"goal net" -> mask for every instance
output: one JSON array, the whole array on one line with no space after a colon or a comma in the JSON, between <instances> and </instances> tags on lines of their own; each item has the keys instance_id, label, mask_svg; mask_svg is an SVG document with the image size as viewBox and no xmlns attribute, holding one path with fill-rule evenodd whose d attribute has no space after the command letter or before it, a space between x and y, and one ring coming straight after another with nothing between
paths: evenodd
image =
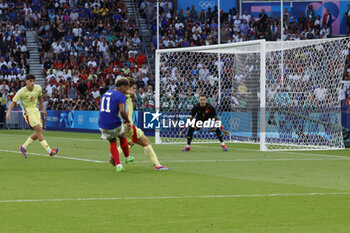
<instances>
[{"instance_id":1,"label":"goal net","mask_svg":"<svg viewBox=\"0 0 350 233\"><path fill-rule=\"evenodd\" d=\"M231 142L251 142L260 143L260 150L297 150L340 149L344 147L342 137L339 93L341 80L343 75L346 53L349 48L349 40L344 38L300 41L272 42L266 42L262 40L220 45L185 48L162 50L156 50L156 109L162 113L162 123L156 131L156 143L186 143L186 135L180 136L182 129L176 122L188 120L193 106L198 103L200 94L206 94L209 103L216 108L217 114L226 130L230 132L229 136L225 135L223 140ZM212 127L204 127L195 131L193 143L204 143L217 142L216 135Z\"/></svg>"}]
</instances>

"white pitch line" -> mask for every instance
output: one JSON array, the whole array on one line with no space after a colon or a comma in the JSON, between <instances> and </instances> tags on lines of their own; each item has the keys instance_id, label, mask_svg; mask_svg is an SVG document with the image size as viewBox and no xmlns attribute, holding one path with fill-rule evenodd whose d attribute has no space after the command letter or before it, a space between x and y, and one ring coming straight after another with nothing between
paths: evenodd
<instances>
[{"instance_id":1,"label":"white pitch line","mask_svg":"<svg viewBox=\"0 0 350 233\"><path fill-rule=\"evenodd\" d=\"M342 160L347 160L349 159L339 158L304 158L306 159L300 158L289 158L291 159L285 158L273 158L269 159L242 159L222 160L167 160L162 162L176 163L180 163L193 162L193 163L198 162L247 162L274 161L324 161L335 160L339 160L344 161ZM141 161L144 162L149 162L147 161ZM134 161L137 162L139 161Z\"/></svg>"},{"instance_id":2,"label":"white pitch line","mask_svg":"<svg viewBox=\"0 0 350 233\"><path fill-rule=\"evenodd\" d=\"M45 136L45 138L52 139L65 140L69 140L84 141L104 141L101 139L89 139L77 138L73 138L59 137ZM28 137L30 135L16 134L0 134L0 135L11 136L24 136Z\"/></svg>"},{"instance_id":3,"label":"white pitch line","mask_svg":"<svg viewBox=\"0 0 350 233\"><path fill-rule=\"evenodd\" d=\"M350 157L344 156L332 155L324 154L304 153L300 152L282 151L270 151L267 153L279 153L296 155L315 156L326 157L335 158L339 158L350 159ZM53 137L47 136L44 138L48 138L62 140L66 140L85 141L97 141L99 142L104 140L100 139L89 139L73 138ZM264 153L259 150L255 149L239 148L230 147L229 150L251 151L255 152ZM200 145L191 145L191 147L196 147L209 149L213 149L217 150L219 148L215 147L211 147ZM8 134L0 134L0 135L13 136L27 136L29 135L16 134L18 135ZM178 146L183 144L165 144L168 146ZM235 144L233 143L228 143L231 144Z\"/></svg>"},{"instance_id":4,"label":"white pitch line","mask_svg":"<svg viewBox=\"0 0 350 233\"><path fill-rule=\"evenodd\" d=\"M52 158L57 158L73 160L82 161L98 163L108 163L105 161L94 160L79 158L72 157L60 156L55 156ZM50 157L50 156L46 154L32 153L26 153L29 155L41 156L46 157ZM20 153L22 152L9 150L0 149L0 151L12 153L22 154Z\"/></svg>"},{"instance_id":5,"label":"white pitch line","mask_svg":"<svg viewBox=\"0 0 350 233\"><path fill-rule=\"evenodd\" d=\"M275 161L324 161L335 160L333 161L340 160L347 160L349 159L339 158L273 158L269 159L238 159L224 160L220 159L216 160L166 160L161 162L170 163L205 163L210 162L214 163L217 162L254 162ZM99 163L109 163L108 161L104 161L87 159L73 157L63 156L54 156L54 158L82 161L88 162ZM46 154L32 153L26 153L29 155L41 156L46 157L50 157L50 156ZM0 149L0 151L12 153L21 154L21 152L17 151L8 150ZM148 161L136 161L132 163L151 163Z\"/></svg>"},{"instance_id":6,"label":"white pitch line","mask_svg":"<svg viewBox=\"0 0 350 233\"><path fill-rule=\"evenodd\" d=\"M0 203L12 203L35 202L52 202L75 201L93 201L116 200L138 200L161 199L190 199L213 198L233 198L256 197L278 197L313 196L329 196L350 195L350 192L345 192L341 193L283 193L261 194L245 194L223 195L216 195L194 196L170 196L148 197L118 197L96 198L74 198L52 199L33 199L11 200L0 200Z\"/></svg>"}]
</instances>

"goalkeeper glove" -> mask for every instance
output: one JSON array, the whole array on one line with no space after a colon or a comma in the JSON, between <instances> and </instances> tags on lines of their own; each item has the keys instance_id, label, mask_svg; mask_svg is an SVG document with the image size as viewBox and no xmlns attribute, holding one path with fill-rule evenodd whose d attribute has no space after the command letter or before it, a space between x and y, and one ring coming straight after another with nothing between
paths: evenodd
<instances>
[{"instance_id":1,"label":"goalkeeper glove","mask_svg":"<svg viewBox=\"0 0 350 233\"><path fill-rule=\"evenodd\" d=\"M186 131L186 127L183 127L185 128L181 131L180 132L180 136L183 136L184 135Z\"/></svg>"},{"instance_id":2,"label":"goalkeeper glove","mask_svg":"<svg viewBox=\"0 0 350 233\"><path fill-rule=\"evenodd\" d=\"M225 130L224 126L221 126L220 128L224 134L230 136L230 132L229 132L226 130Z\"/></svg>"}]
</instances>

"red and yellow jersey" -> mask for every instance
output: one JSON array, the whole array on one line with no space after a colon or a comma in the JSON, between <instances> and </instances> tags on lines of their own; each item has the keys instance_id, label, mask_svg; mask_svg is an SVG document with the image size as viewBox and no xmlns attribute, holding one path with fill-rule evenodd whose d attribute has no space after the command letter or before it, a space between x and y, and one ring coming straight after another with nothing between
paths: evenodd
<instances>
[{"instance_id":1,"label":"red and yellow jersey","mask_svg":"<svg viewBox=\"0 0 350 233\"><path fill-rule=\"evenodd\" d=\"M127 99L126 100L126 111L128 115L129 120L133 125L133 118L132 120L133 112L133 106L132 99L130 95L126 95Z\"/></svg>"}]
</instances>

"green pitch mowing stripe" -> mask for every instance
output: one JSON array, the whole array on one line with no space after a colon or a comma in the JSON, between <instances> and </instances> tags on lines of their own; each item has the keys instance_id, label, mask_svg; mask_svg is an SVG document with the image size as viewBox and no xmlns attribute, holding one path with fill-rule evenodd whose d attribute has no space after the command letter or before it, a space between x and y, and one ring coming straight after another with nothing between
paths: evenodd
<instances>
[{"instance_id":1,"label":"green pitch mowing stripe","mask_svg":"<svg viewBox=\"0 0 350 233\"><path fill-rule=\"evenodd\" d=\"M338 195L350 195L350 191L349 193L281 193L259 194L246 194L224 195L218 195L196 196L170 196L148 197L120 197L98 198L83 198L51 199L45 199L29 200L31 199L23 200L0 200L0 203L4 203L35 202L52 202L75 201L100 201L123 200L136 200L159 199L188 199L211 198L231 198L254 197L278 197L287 196L285 197L292 196L315 196Z\"/></svg>"},{"instance_id":2,"label":"green pitch mowing stripe","mask_svg":"<svg viewBox=\"0 0 350 233\"><path fill-rule=\"evenodd\" d=\"M242 159L220 160L170 160L164 161L162 162L175 163L200 163L227 162L242 162L271 161L302 161L323 160L346 160L350 159L350 158L346 157L339 156L335 156L331 158L277 158L255 159ZM63 156L55 155L54 158L73 160L89 162L98 163L109 163L106 161L94 160ZM36 156L50 157L50 156L46 154L32 153L27 153L27 156L31 155ZM22 154L21 153L20 151L16 151L6 150L0 149L0 152L6 152L18 154ZM135 161L132 163L149 163L149 161Z\"/></svg>"},{"instance_id":3,"label":"green pitch mowing stripe","mask_svg":"<svg viewBox=\"0 0 350 233\"><path fill-rule=\"evenodd\" d=\"M229 144L229 152L223 152L218 144L194 145L191 152L181 153L182 145L153 145L161 162L173 169L169 171L154 171L152 165L144 155L142 147L136 146L130 150L136 161L125 165L126 173L117 173L109 163L109 143L101 140L99 134L60 132L45 131L46 139L51 147L58 146L60 151L57 158L47 157L45 150L35 141L28 149L28 159L23 159L18 152L18 148L32 132L28 130L0 130L0 209L0 233L44 233L117 232L194 233L199 232L236 233L327 233L350 233L350 171L349 150L338 151L296 152L259 152L258 145L246 144Z\"/></svg>"},{"instance_id":4,"label":"green pitch mowing stripe","mask_svg":"<svg viewBox=\"0 0 350 233\"><path fill-rule=\"evenodd\" d=\"M7 214L1 215L2 225L0 232L15 232L35 233L42 232L59 233L64 232L73 233L98 232L102 233L109 232L149 232L162 233L166 232L175 233L211 232L224 233L240 233L244 232L255 233L269 233L273 232L294 233L308 233L312 232L323 233L329 232L348 233L350 229L349 214L349 200L344 196L304 196L296 197L274 197L234 199L195 199L131 200L112 202L105 201L87 202L25 203L8 203L0 206L7 209Z\"/></svg>"}]
</instances>

